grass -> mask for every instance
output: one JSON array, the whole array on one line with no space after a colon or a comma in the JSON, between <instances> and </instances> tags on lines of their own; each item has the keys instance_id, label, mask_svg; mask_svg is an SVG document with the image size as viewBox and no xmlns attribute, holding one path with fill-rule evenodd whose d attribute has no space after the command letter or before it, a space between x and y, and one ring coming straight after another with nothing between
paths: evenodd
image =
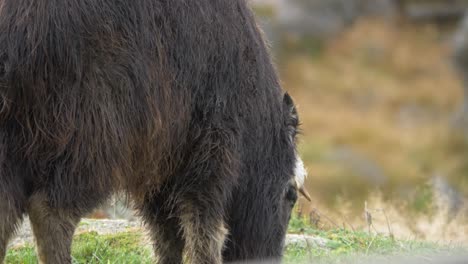
<instances>
[{"instance_id":1,"label":"grass","mask_svg":"<svg viewBox=\"0 0 468 264\"><path fill-rule=\"evenodd\" d=\"M450 247L445 247L430 243L407 240L395 240L387 236L381 235L371 235L361 231L357 232L341 229L327 231L317 232L314 235L328 239L325 247L315 247L304 245L294 245L286 247L285 262L290 263L307 262L314 263L318 262L322 263L340 263L343 261L357 257L361 258L366 257L384 257L389 258L397 256L410 256L430 254L449 254L458 250Z\"/></svg>"},{"instance_id":2,"label":"grass","mask_svg":"<svg viewBox=\"0 0 468 264\"><path fill-rule=\"evenodd\" d=\"M350 259L377 256L388 258L396 255L400 255L451 254L462 252L461 248L411 240L397 240L389 236L378 234L371 234L361 231L353 231L342 228L338 228L327 230L322 230L315 228L304 218L295 216L291 219L288 232L294 234L304 234L319 238L323 242L320 246L303 244L298 242L287 246L285 250L284 263L349 263ZM150 243L145 243L146 239L140 232L129 232L105 235L100 235L95 232L82 233L75 236L72 252L73 263L77 264L86 263L97 264L120 263L152 263L152 258ZM36 254L32 245L26 245L9 250L6 259L7 264L37 264Z\"/></svg>"},{"instance_id":3,"label":"grass","mask_svg":"<svg viewBox=\"0 0 468 264\"><path fill-rule=\"evenodd\" d=\"M142 234L135 232L128 232L105 235L99 235L95 232L89 232L76 235L73 244L72 255L74 264L96 264L119 263L139 264L152 263L151 252L150 247L142 245L144 240ZM25 245L25 246L9 250L6 259L6 263L10 264L33 264L38 263L33 245Z\"/></svg>"},{"instance_id":4,"label":"grass","mask_svg":"<svg viewBox=\"0 0 468 264\"><path fill-rule=\"evenodd\" d=\"M354 263L355 258L361 260L367 258L378 257L387 259L398 256L437 255L451 255L466 252L462 246L444 245L436 243L406 239L396 239L392 236L381 234L370 233L365 231L355 231L343 228L339 228L324 230L313 228L307 219L296 217L290 220L289 233L298 233L322 238L324 242L324 246L313 246L305 244L294 244L290 245L286 248L285 263Z\"/></svg>"}]
</instances>

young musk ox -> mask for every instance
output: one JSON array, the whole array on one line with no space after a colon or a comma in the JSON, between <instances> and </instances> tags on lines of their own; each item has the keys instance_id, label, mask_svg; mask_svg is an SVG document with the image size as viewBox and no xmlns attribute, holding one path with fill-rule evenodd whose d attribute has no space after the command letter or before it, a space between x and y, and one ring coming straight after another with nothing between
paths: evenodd
<instances>
[{"instance_id":1,"label":"young musk ox","mask_svg":"<svg viewBox=\"0 0 468 264\"><path fill-rule=\"evenodd\" d=\"M71 263L70 247L75 227L82 217L93 210L115 192L126 192L150 229L159 263L180 263L185 258L192 263L215 263L280 257L290 213L303 183L304 170L295 150L295 136L299 122L291 98L282 91L263 40L245 0L0 0L0 263L4 258L7 244L26 213L29 217L37 243L37 251L41 263Z\"/></svg>"}]
</instances>

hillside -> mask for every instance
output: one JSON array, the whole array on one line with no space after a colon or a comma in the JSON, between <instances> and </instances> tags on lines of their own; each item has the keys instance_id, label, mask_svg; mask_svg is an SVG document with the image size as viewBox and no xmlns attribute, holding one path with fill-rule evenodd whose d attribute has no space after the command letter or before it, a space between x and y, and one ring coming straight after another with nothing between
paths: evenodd
<instances>
[{"instance_id":1,"label":"hillside","mask_svg":"<svg viewBox=\"0 0 468 264\"><path fill-rule=\"evenodd\" d=\"M364 203L367 199L370 208L388 210L396 229L403 235L410 235L425 238L452 239L449 234L455 233L458 240L466 241L466 196L468 192L468 145L464 135L457 132L455 115L462 103L463 93L460 81L451 65L450 56L450 30L428 25L413 25L399 22L370 19L362 19L338 36L323 42L293 39L288 42L286 54L279 57L279 67L285 88L293 95L299 107L303 133L300 142L300 151L309 170L307 185L314 198L314 203L302 203L302 210L307 213L317 210L328 214L339 222L344 217L356 225L363 224ZM459 224L452 232L441 231L455 221ZM426 228L440 228L441 237ZM462 222L463 233L457 229ZM386 221L380 221L385 229Z\"/></svg>"}]
</instances>

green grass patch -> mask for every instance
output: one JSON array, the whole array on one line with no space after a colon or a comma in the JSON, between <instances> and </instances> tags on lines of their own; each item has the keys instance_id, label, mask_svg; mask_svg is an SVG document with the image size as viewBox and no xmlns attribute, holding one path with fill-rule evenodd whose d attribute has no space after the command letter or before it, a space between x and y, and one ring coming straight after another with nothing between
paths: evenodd
<instances>
[{"instance_id":1,"label":"green grass patch","mask_svg":"<svg viewBox=\"0 0 468 264\"><path fill-rule=\"evenodd\" d=\"M151 256L151 247L143 245L144 238L139 232L129 232L107 235L100 235L95 232L90 232L76 235L73 242L72 255L73 263L78 264L96 264L119 263L139 264L142 263L153 263ZM33 245L26 245L26 246L9 250L6 259L6 263L10 264L33 264L37 263L37 259Z\"/></svg>"},{"instance_id":2,"label":"green grass patch","mask_svg":"<svg viewBox=\"0 0 468 264\"><path fill-rule=\"evenodd\" d=\"M33 264L38 263L37 260L36 255L32 246L33 245L26 245L26 246L9 250L7 253L6 260L5 258L5 263L10 264Z\"/></svg>"}]
</instances>

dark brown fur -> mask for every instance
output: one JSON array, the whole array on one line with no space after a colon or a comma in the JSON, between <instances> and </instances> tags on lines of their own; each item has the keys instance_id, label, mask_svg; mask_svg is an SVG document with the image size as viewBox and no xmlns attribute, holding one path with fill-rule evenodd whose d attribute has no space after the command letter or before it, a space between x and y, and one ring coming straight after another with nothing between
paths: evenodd
<instances>
[{"instance_id":1,"label":"dark brown fur","mask_svg":"<svg viewBox=\"0 0 468 264\"><path fill-rule=\"evenodd\" d=\"M289 189L295 162L295 144L291 134L297 128L292 101L283 95L264 43L252 15L244 0L137 0L0 0L0 213L0 263L5 253L6 244L25 213L29 214L37 241L39 258L44 263L69 263L72 234L79 219L118 191L126 192L142 215L156 241L155 248L161 263L180 263L184 255L193 263L220 263L224 260L263 259L281 256L283 240L293 201L283 198Z\"/></svg>"}]
</instances>

